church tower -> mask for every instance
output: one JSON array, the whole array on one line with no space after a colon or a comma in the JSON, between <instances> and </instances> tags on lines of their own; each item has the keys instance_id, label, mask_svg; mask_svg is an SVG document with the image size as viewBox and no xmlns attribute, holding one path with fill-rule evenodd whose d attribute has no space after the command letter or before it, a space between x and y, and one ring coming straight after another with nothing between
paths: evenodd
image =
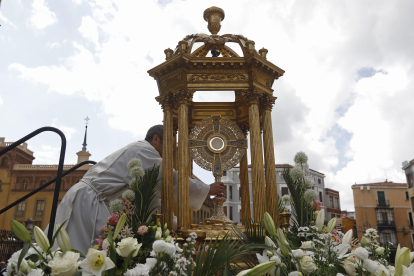
<instances>
[{"instance_id":1,"label":"church tower","mask_svg":"<svg viewBox=\"0 0 414 276\"><path fill-rule=\"evenodd\" d=\"M86 139L87 141L87 126L88 122L90 119L88 117L84 120L86 120L85 132L83 145L82 150L76 153L78 155L78 159L77 164L78 164L84 161L88 161L91 155L87 150L86 145L87 147Z\"/></svg>"}]
</instances>

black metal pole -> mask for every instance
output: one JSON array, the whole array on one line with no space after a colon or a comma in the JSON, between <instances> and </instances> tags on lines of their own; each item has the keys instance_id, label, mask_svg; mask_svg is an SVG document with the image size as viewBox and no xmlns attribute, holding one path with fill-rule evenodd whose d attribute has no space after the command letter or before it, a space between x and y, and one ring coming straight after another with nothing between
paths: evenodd
<instances>
[{"instance_id":1,"label":"black metal pole","mask_svg":"<svg viewBox=\"0 0 414 276\"><path fill-rule=\"evenodd\" d=\"M39 134L46 131L51 131L57 133L61 138L61 148L58 168L56 180L56 184L55 188L51 214L50 219L48 237L51 242L53 235L53 231L55 222L55 218L58 201L62 175L66 148L66 140L65 136L62 131L56 128L52 127L43 127L36 130L17 141L4 149L0 151L0 156L5 153L18 146L22 143Z\"/></svg>"},{"instance_id":2,"label":"black metal pole","mask_svg":"<svg viewBox=\"0 0 414 276\"><path fill-rule=\"evenodd\" d=\"M12 208L21 202L25 200L31 196L44 189L55 182L58 179L56 178L55 178L50 181L36 189L31 192L23 197L17 200L11 204L0 210L0 214L1 214ZM67 171L62 174L62 178L63 177L69 174L74 171L78 168L86 164L96 164L96 162L91 160L87 160L89 161L84 161L76 165Z\"/></svg>"}]
</instances>

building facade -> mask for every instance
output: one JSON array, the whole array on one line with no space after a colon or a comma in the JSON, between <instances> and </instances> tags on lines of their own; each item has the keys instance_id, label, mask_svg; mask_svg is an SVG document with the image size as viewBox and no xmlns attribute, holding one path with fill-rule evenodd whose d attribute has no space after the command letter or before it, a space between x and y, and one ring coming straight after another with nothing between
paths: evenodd
<instances>
[{"instance_id":1,"label":"building facade","mask_svg":"<svg viewBox=\"0 0 414 276\"><path fill-rule=\"evenodd\" d=\"M4 208L15 201L37 188L43 185L57 176L58 165L33 165L32 163L35 158L32 151L28 150L26 142L10 151L0 157L0 209ZM22 223L30 217L35 221L35 225L43 229L48 225L52 206L55 184L51 184L50 186L30 197L13 208L0 215L0 229L11 230L10 221L13 219ZM68 189L78 182L92 165L84 165L63 178L61 184L61 190L59 194L60 201L66 193ZM85 150L78 152L78 163L89 159L90 153ZM5 142L5 138L0 138L0 151L14 142ZM64 165L64 172L73 167L75 165Z\"/></svg>"},{"instance_id":2,"label":"building facade","mask_svg":"<svg viewBox=\"0 0 414 276\"><path fill-rule=\"evenodd\" d=\"M226 187L226 193L227 201L223 204L224 208L224 211L228 218L236 223L241 224L243 219L241 216L241 205L240 182L240 167L235 167L223 173L222 181ZM306 172L306 176L310 177L314 181L314 185L313 189L317 191L318 193L317 199L321 201L324 205L325 199L325 185L324 181L325 175L309 168L307 164L305 164L304 168ZM286 194L290 194L288 188L282 176L283 170L288 167L293 168L294 166L287 164L276 164L275 166L278 194L280 197ZM251 164L248 167L250 201L250 207L253 217L253 195L251 177Z\"/></svg>"},{"instance_id":3,"label":"building facade","mask_svg":"<svg viewBox=\"0 0 414 276\"><path fill-rule=\"evenodd\" d=\"M325 191L326 196L324 205L325 209L325 216L327 220L329 220L333 218L340 218L341 216L340 200L339 191L328 188L326 188Z\"/></svg>"},{"instance_id":4,"label":"building facade","mask_svg":"<svg viewBox=\"0 0 414 276\"><path fill-rule=\"evenodd\" d=\"M371 228L378 229L380 245L384 246L391 242L394 250L399 243L403 247L413 249L414 234L412 213L410 203L407 194L407 184L403 183L394 183L386 180L385 182L365 184L358 184L352 185L355 209L356 226L358 239L361 239L364 234L366 229Z\"/></svg>"},{"instance_id":5,"label":"building facade","mask_svg":"<svg viewBox=\"0 0 414 276\"><path fill-rule=\"evenodd\" d=\"M406 176L407 182L407 193L406 195L409 199L411 207L412 212L414 212L414 159L409 162L408 161L404 161L402 165L403 165L402 169L404 170Z\"/></svg>"}]
</instances>

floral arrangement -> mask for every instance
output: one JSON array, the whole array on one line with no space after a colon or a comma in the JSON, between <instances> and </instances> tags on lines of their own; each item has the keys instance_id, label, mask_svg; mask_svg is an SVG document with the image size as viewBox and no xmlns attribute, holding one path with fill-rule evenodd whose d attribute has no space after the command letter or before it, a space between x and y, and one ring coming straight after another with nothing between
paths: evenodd
<instances>
[{"instance_id":1,"label":"floral arrangement","mask_svg":"<svg viewBox=\"0 0 414 276\"><path fill-rule=\"evenodd\" d=\"M290 276L312 275L361 276L414 276L414 265L410 265L414 257L414 253L407 248L401 248L398 244L394 266L389 265L390 244L382 248L377 242L378 234L375 229L368 229L361 241L353 240L353 230L343 233L336 228L336 217L325 224L325 212L320 201L316 200L316 192L312 189L313 183L307 176L303 165L309 160L305 153L299 152L294 159L297 166L291 170L288 168L282 173L290 191L290 196L283 196L279 201L279 210L289 206L292 212L291 225L287 231L283 231L281 226L277 227L267 211L262 222L246 221L244 233L236 227L221 239L214 239L195 248L197 236L194 232L179 246L176 237L172 236L166 225L162 227L152 215L155 209L150 205L157 188L159 167L143 170L139 159L132 159L128 165L132 178L128 189L122 194L122 198L110 202L111 215L106 223L101 229L101 235L96 241L96 245L89 249L86 255L72 248L68 234L62 225L56 224L54 237L50 242L40 228L34 227L34 237L37 243L32 245L29 233L23 225L13 220L11 226L16 236L27 244L23 249L13 254L8 262L7 275L32 276L51 275L55 276L94 275L116 276L120 275L131 276L152 275L173 276L255 275ZM59 246L58 250L51 251L55 241Z\"/></svg>"}]
</instances>

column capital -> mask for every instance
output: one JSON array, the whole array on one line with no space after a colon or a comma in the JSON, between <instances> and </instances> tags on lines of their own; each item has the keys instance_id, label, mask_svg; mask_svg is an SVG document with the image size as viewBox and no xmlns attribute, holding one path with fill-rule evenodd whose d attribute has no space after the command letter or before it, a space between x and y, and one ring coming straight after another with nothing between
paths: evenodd
<instances>
[{"instance_id":1,"label":"column capital","mask_svg":"<svg viewBox=\"0 0 414 276\"><path fill-rule=\"evenodd\" d=\"M248 90L240 91L245 100L247 105L250 106L255 104L257 105L259 104L262 93L260 92L256 89L252 89Z\"/></svg>"},{"instance_id":2,"label":"column capital","mask_svg":"<svg viewBox=\"0 0 414 276\"><path fill-rule=\"evenodd\" d=\"M177 103L176 99L172 93L169 93L169 94L162 96L160 96L156 97L156 99L159 103L164 111L171 110L176 108Z\"/></svg>"},{"instance_id":3,"label":"column capital","mask_svg":"<svg viewBox=\"0 0 414 276\"><path fill-rule=\"evenodd\" d=\"M183 88L182 88L173 92L172 94L175 100L178 104L184 104L188 105L189 101L193 100L192 99L193 93L196 91Z\"/></svg>"},{"instance_id":4,"label":"column capital","mask_svg":"<svg viewBox=\"0 0 414 276\"><path fill-rule=\"evenodd\" d=\"M269 110L271 111L275 102L275 100L278 98L266 93L265 93L261 95L260 100L260 108L264 110Z\"/></svg>"}]
</instances>

